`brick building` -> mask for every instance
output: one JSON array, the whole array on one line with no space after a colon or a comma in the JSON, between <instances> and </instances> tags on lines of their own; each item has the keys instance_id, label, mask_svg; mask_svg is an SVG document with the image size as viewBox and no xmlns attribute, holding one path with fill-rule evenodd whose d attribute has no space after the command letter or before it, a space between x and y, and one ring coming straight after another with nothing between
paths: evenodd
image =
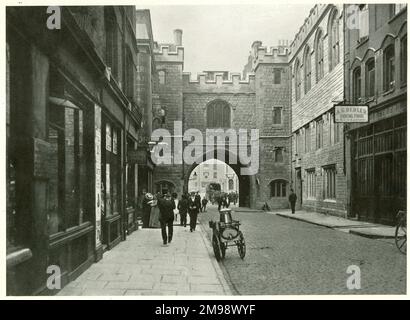
<instances>
[{"instance_id":1,"label":"brick building","mask_svg":"<svg viewBox=\"0 0 410 320\"><path fill-rule=\"evenodd\" d=\"M289 61L292 72L291 87L292 155L292 168L291 179L298 198L297 204L300 207L326 213L345 216L347 211L346 206L346 180L344 158L343 126L335 122L334 104L338 103L343 101L343 50L344 46L343 37L344 24L342 6L326 5L315 5L294 39L290 47L291 51Z\"/></svg>"},{"instance_id":2,"label":"brick building","mask_svg":"<svg viewBox=\"0 0 410 320\"><path fill-rule=\"evenodd\" d=\"M54 294L46 286L48 266L59 266L62 286L74 279L92 263L102 258L104 250L112 248L136 228L134 199L137 191L136 163L128 160L128 154L135 149L143 116L136 102L135 76L137 71L136 14L133 6L108 7L53 7L54 11L47 13L47 7L7 7L6 17L7 27L7 251L7 293L11 295ZM52 12L61 14L61 28L49 29L46 22Z\"/></svg>"},{"instance_id":3,"label":"brick building","mask_svg":"<svg viewBox=\"0 0 410 320\"><path fill-rule=\"evenodd\" d=\"M349 104L369 105L369 122L365 124L350 124L347 128L347 167L350 208L350 215L355 216L362 220L391 224L395 223L395 213L406 208L406 162L407 98L407 4L370 4L368 5L346 5L344 10L350 14L346 21L345 44L345 97Z\"/></svg>"}]
</instances>

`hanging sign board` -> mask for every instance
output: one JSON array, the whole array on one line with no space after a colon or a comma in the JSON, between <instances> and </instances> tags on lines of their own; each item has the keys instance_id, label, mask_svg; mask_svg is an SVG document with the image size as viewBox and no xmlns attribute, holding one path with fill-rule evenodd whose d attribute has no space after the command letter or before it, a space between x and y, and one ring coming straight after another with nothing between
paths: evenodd
<instances>
[{"instance_id":1,"label":"hanging sign board","mask_svg":"<svg viewBox=\"0 0 410 320\"><path fill-rule=\"evenodd\" d=\"M335 122L338 123L367 123L368 121L368 106L343 105L335 105Z\"/></svg>"}]
</instances>

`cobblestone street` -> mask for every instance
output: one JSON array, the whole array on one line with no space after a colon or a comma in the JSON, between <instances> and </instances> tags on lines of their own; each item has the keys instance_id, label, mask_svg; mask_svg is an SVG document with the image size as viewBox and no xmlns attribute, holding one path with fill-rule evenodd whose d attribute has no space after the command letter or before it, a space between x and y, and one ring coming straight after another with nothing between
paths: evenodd
<instances>
[{"instance_id":1,"label":"cobblestone street","mask_svg":"<svg viewBox=\"0 0 410 320\"><path fill-rule=\"evenodd\" d=\"M283 218L271 213L252 211L244 211L239 212L233 212L233 219L242 221L241 229L245 236L247 251L245 259L241 260L235 247L231 247L227 250L225 260L221 263L225 274L231 283L235 294L248 295L326 294L404 294L406 290L406 256L401 254L395 246L393 240L378 240L365 238L335 230L299 221ZM360 267L361 273L361 290L348 290L346 284L349 275L346 271L350 265L356 265ZM209 220L218 220L219 216L215 207L210 207L206 213L202 213L198 216L210 240L211 230L207 224Z\"/></svg>"}]
</instances>

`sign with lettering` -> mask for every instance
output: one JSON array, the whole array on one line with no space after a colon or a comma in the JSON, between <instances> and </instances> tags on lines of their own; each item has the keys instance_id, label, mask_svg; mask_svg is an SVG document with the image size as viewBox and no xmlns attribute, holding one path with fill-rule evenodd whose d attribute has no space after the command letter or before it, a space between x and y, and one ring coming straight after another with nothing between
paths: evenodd
<instances>
[{"instance_id":1,"label":"sign with lettering","mask_svg":"<svg viewBox=\"0 0 410 320\"><path fill-rule=\"evenodd\" d=\"M147 161L147 152L144 150L139 149L141 150L136 149L138 150L129 150L128 153L128 162L131 164L138 164L145 165Z\"/></svg>"},{"instance_id":2,"label":"sign with lettering","mask_svg":"<svg viewBox=\"0 0 410 320\"><path fill-rule=\"evenodd\" d=\"M368 106L343 105L336 105L335 108L335 122L338 123L365 123L369 121L368 112Z\"/></svg>"}]
</instances>

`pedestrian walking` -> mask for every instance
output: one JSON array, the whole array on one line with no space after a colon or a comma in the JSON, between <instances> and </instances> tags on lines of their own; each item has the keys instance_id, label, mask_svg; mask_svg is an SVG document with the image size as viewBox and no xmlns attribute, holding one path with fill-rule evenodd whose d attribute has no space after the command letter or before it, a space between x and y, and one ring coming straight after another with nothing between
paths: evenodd
<instances>
[{"instance_id":1,"label":"pedestrian walking","mask_svg":"<svg viewBox=\"0 0 410 320\"><path fill-rule=\"evenodd\" d=\"M172 193L172 200L173 200L175 205L174 214L174 218L175 220L173 221L177 222L178 220L178 212L179 214L178 207L178 202L179 202L177 193L173 192L175 193Z\"/></svg>"},{"instance_id":2,"label":"pedestrian walking","mask_svg":"<svg viewBox=\"0 0 410 320\"><path fill-rule=\"evenodd\" d=\"M160 227L159 214L160 214L158 204L159 200L163 198L162 197L161 193L158 192L154 197L154 198L151 202L150 200L151 209L149 223L149 227L152 228L158 228Z\"/></svg>"},{"instance_id":3,"label":"pedestrian walking","mask_svg":"<svg viewBox=\"0 0 410 320\"><path fill-rule=\"evenodd\" d=\"M204 197L202 200L202 212L206 212L206 207L208 202L207 198Z\"/></svg>"},{"instance_id":4,"label":"pedestrian walking","mask_svg":"<svg viewBox=\"0 0 410 320\"><path fill-rule=\"evenodd\" d=\"M148 228L150 219L151 207L150 203L153 199L153 195L151 193L147 193L146 190L143 190L142 195L141 209L142 215L143 228Z\"/></svg>"},{"instance_id":5,"label":"pedestrian walking","mask_svg":"<svg viewBox=\"0 0 410 320\"><path fill-rule=\"evenodd\" d=\"M198 204L199 202L199 211L202 212L201 196L199 195L199 191L197 191L195 196L195 200L196 200Z\"/></svg>"},{"instance_id":6,"label":"pedestrian walking","mask_svg":"<svg viewBox=\"0 0 410 320\"><path fill-rule=\"evenodd\" d=\"M188 211L190 218L190 230L191 232L195 231L197 222L197 216L199 212L200 205L201 205L198 198L196 197L195 192L191 192L191 195L188 200Z\"/></svg>"},{"instance_id":7,"label":"pedestrian walking","mask_svg":"<svg viewBox=\"0 0 410 320\"><path fill-rule=\"evenodd\" d=\"M293 189L290 189L290 191L289 200L292 212L293 215L295 212L295 206L297 198L296 194L295 194Z\"/></svg>"},{"instance_id":8,"label":"pedestrian walking","mask_svg":"<svg viewBox=\"0 0 410 320\"><path fill-rule=\"evenodd\" d=\"M180 201L178 203L178 209L180 217L180 225L186 227L187 218L188 206L188 196L185 194L183 194Z\"/></svg>"},{"instance_id":9,"label":"pedestrian walking","mask_svg":"<svg viewBox=\"0 0 410 320\"><path fill-rule=\"evenodd\" d=\"M173 200L169 191L164 197L158 200L159 214L159 219L161 227L161 233L164 246L165 245L171 243L173 235L173 231L174 213L175 205L174 198ZM166 233L168 228L168 234Z\"/></svg>"}]
</instances>

